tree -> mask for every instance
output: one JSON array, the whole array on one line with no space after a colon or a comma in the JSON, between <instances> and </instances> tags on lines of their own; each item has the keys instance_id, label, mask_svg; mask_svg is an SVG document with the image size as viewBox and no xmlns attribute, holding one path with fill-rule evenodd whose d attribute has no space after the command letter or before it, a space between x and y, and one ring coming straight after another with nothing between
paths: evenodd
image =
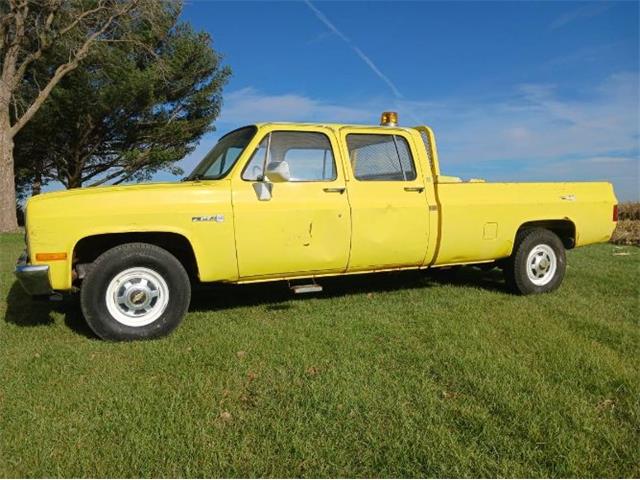
<instances>
[{"instance_id":1,"label":"tree","mask_svg":"<svg viewBox=\"0 0 640 480\"><path fill-rule=\"evenodd\" d=\"M19 131L27 125L57 85L67 74L75 69L97 43L110 39L113 32L118 31L120 38L133 42L138 40L126 33L128 23L145 18L153 25L154 19L152 15L159 3L149 0L0 0L0 227L0 233L17 229L15 204L14 161L14 140ZM50 66L33 96L22 95L21 91L28 75L53 48L65 50L59 63Z\"/></svg>"},{"instance_id":2,"label":"tree","mask_svg":"<svg viewBox=\"0 0 640 480\"><path fill-rule=\"evenodd\" d=\"M160 170L167 169L176 174L182 173L173 164L194 149L197 141L210 127L220 110L221 99L220 92L230 73L228 67L221 68L219 57L210 45L211 41L207 33L196 33L174 15L164 29L149 30L146 23L137 24L136 36L144 39L145 48L130 42L107 42L96 46L83 62L83 68L75 70L62 80L30 123L16 138L15 158L20 184L35 190L48 181L57 180L69 188L106 183L119 183L132 179L143 180Z\"/></svg>"}]
</instances>

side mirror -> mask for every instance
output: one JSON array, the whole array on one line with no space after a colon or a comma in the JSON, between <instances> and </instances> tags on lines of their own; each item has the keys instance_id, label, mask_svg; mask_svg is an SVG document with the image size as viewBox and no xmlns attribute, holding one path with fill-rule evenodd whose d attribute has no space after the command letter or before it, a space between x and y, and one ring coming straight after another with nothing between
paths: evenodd
<instances>
[{"instance_id":1,"label":"side mirror","mask_svg":"<svg viewBox=\"0 0 640 480\"><path fill-rule=\"evenodd\" d=\"M267 201L271 200L272 196L272 190L273 184L266 182L260 181L252 184L254 190L257 198L260 201Z\"/></svg>"},{"instance_id":2,"label":"side mirror","mask_svg":"<svg viewBox=\"0 0 640 480\"><path fill-rule=\"evenodd\" d=\"M289 181L291 177L288 164L286 161L281 161L279 162L272 162L267 165L266 172L266 176L269 181L276 183Z\"/></svg>"}]
</instances>

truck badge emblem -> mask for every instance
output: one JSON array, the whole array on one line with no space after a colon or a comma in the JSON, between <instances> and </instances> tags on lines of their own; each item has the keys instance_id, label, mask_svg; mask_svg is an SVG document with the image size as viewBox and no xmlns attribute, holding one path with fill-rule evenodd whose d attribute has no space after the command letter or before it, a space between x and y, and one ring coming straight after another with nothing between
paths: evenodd
<instances>
[{"instance_id":1,"label":"truck badge emblem","mask_svg":"<svg viewBox=\"0 0 640 480\"><path fill-rule=\"evenodd\" d=\"M210 222L212 221L218 223L222 223L224 220L224 215L220 214L216 214L218 215L204 216L196 216L192 217L192 222Z\"/></svg>"}]
</instances>

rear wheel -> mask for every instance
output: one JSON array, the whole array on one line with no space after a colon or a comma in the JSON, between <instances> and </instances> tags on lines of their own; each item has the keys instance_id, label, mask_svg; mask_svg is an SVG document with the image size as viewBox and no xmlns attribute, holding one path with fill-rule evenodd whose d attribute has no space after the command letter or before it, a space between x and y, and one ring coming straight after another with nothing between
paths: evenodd
<instances>
[{"instance_id":1,"label":"rear wheel","mask_svg":"<svg viewBox=\"0 0 640 480\"><path fill-rule=\"evenodd\" d=\"M190 283L189 278L183 266L175 257L165 250L153 245L141 243L131 243L114 247L98 257L84 279L81 288L81 307L86 320L91 329L100 337L107 340L131 340L153 338L166 335L176 328L186 313L190 299Z\"/></svg>"},{"instance_id":2,"label":"rear wheel","mask_svg":"<svg viewBox=\"0 0 640 480\"><path fill-rule=\"evenodd\" d=\"M513 253L506 264L504 269L505 279L510 288L518 293L527 294L545 293L557 289L563 280L566 269L566 261L565 250L562 242L556 234L546 229L538 228L525 231L519 234Z\"/></svg>"}]
</instances>

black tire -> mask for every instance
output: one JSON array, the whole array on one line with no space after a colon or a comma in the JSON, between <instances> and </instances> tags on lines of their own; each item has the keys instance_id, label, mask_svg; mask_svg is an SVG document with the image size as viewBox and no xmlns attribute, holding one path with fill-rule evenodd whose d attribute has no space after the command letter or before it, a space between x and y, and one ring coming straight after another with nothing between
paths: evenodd
<instances>
[{"instance_id":1,"label":"black tire","mask_svg":"<svg viewBox=\"0 0 640 480\"><path fill-rule=\"evenodd\" d=\"M522 295L545 293L556 290L562 282L566 271L566 257L563 243L555 233L542 228L536 228L519 232L512 255L505 264L504 274L507 285L513 291ZM547 259L555 260L555 272L552 267L545 271L545 267L548 263ZM529 257L535 249L536 253L533 257L537 256L539 260Z\"/></svg>"},{"instance_id":2,"label":"black tire","mask_svg":"<svg viewBox=\"0 0 640 480\"><path fill-rule=\"evenodd\" d=\"M96 335L103 339L115 341L157 338L168 334L176 328L186 314L190 302L191 290L190 280L182 264L169 252L154 245L142 243L129 243L112 248L98 257L82 282L80 296L81 308L88 325ZM155 310L154 314L147 317L149 320L158 315L151 323L138 326L122 323L110 311L116 309L116 314L129 323L138 321L134 318L131 322L123 311L123 306L118 307L118 301L111 302L107 307L107 292L112 281L131 268L139 268L151 275L156 275L158 286L163 282L162 288L153 289L153 282L143 284L150 290L135 289L135 285L143 285L136 282L135 271L132 280L119 287L122 290L114 290L114 296L120 291L131 292L123 297L139 303L140 298L149 303L146 307ZM140 311L145 316L144 309L132 311L128 314L133 315ZM156 307L153 303L162 301L167 304ZM146 300L152 297L156 300ZM147 321L142 318L139 322Z\"/></svg>"}]
</instances>

